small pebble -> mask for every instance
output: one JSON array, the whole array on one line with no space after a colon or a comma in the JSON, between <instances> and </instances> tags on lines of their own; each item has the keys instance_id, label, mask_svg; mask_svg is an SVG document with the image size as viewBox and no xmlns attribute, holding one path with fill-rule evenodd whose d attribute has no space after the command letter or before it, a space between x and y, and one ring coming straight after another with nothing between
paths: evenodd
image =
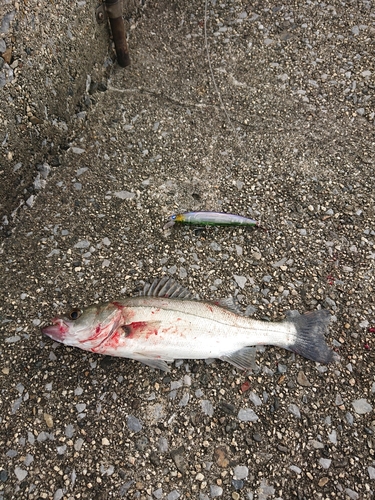
<instances>
[{"instance_id":1,"label":"small pebble","mask_svg":"<svg viewBox=\"0 0 375 500\"><path fill-rule=\"evenodd\" d=\"M78 452L80 451L84 442L85 441L81 438L79 438L75 441L74 445L74 449Z\"/></svg>"},{"instance_id":2,"label":"small pebble","mask_svg":"<svg viewBox=\"0 0 375 500\"><path fill-rule=\"evenodd\" d=\"M320 458L319 463L322 467L324 469L328 469L330 467L332 460L330 459Z\"/></svg>"},{"instance_id":3,"label":"small pebble","mask_svg":"<svg viewBox=\"0 0 375 500\"><path fill-rule=\"evenodd\" d=\"M26 470L22 469L21 468L17 466L14 471L17 478L20 482L24 480L28 474L28 473Z\"/></svg>"},{"instance_id":4,"label":"small pebble","mask_svg":"<svg viewBox=\"0 0 375 500\"><path fill-rule=\"evenodd\" d=\"M81 155L82 154L85 152L85 149L80 148L76 147L71 147L71 151L75 154Z\"/></svg>"},{"instance_id":5,"label":"small pebble","mask_svg":"<svg viewBox=\"0 0 375 500\"><path fill-rule=\"evenodd\" d=\"M154 497L158 500L162 498L163 496L163 492L162 488L160 488L156 490L152 493Z\"/></svg>"},{"instance_id":6,"label":"small pebble","mask_svg":"<svg viewBox=\"0 0 375 500\"><path fill-rule=\"evenodd\" d=\"M174 490L170 492L167 497L167 500L176 500L180 497L180 493L176 490Z\"/></svg>"},{"instance_id":7,"label":"small pebble","mask_svg":"<svg viewBox=\"0 0 375 500\"><path fill-rule=\"evenodd\" d=\"M255 422L257 421L259 417L257 415L252 409L248 408L243 408L245 409L240 409L238 413L238 418L240 421L247 422Z\"/></svg>"},{"instance_id":8,"label":"small pebble","mask_svg":"<svg viewBox=\"0 0 375 500\"><path fill-rule=\"evenodd\" d=\"M339 406L343 405L343 400L340 394L338 393L336 396L335 401L335 405Z\"/></svg>"},{"instance_id":9,"label":"small pebble","mask_svg":"<svg viewBox=\"0 0 375 500\"><path fill-rule=\"evenodd\" d=\"M73 437L75 430L74 431L74 426L71 424L67 424L65 428L65 433L66 437L71 438Z\"/></svg>"},{"instance_id":10,"label":"small pebble","mask_svg":"<svg viewBox=\"0 0 375 500\"><path fill-rule=\"evenodd\" d=\"M215 498L221 496L223 492L223 488L217 485L211 485L210 488L210 494L211 498Z\"/></svg>"},{"instance_id":11,"label":"small pebble","mask_svg":"<svg viewBox=\"0 0 375 500\"><path fill-rule=\"evenodd\" d=\"M354 421L354 419L353 415L349 412L347 412L345 416L346 420L349 425L353 425Z\"/></svg>"},{"instance_id":12,"label":"small pebble","mask_svg":"<svg viewBox=\"0 0 375 500\"><path fill-rule=\"evenodd\" d=\"M79 240L74 246L74 248L81 249L85 249L90 247L90 242L87 240Z\"/></svg>"},{"instance_id":13,"label":"small pebble","mask_svg":"<svg viewBox=\"0 0 375 500\"><path fill-rule=\"evenodd\" d=\"M350 499L354 500L358 500L359 498L359 494L353 490L349 488L346 488L345 491L346 495L348 495Z\"/></svg>"},{"instance_id":14,"label":"small pebble","mask_svg":"<svg viewBox=\"0 0 375 500\"><path fill-rule=\"evenodd\" d=\"M60 488L58 489L57 489L54 495L53 500L60 500L62 499L64 495L64 491Z\"/></svg>"},{"instance_id":15,"label":"small pebble","mask_svg":"<svg viewBox=\"0 0 375 500\"><path fill-rule=\"evenodd\" d=\"M299 410L298 406L294 404L290 404L288 408L289 412L295 416L297 418L301 418L300 410Z\"/></svg>"},{"instance_id":16,"label":"small pebble","mask_svg":"<svg viewBox=\"0 0 375 500\"><path fill-rule=\"evenodd\" d=\"M222 468L225 468L229 465L228 452L226 448L227 447L221 446L217 448L216 448L214 452L214 454L215 460L218 466Z\"/></svg>"},{"instance_id":17,"label":"small pebble","mask_svg":"<svg viewBox=\"0 0 375 500\"><path fill-rule=\"evenodd\" d=\"M158 446L160 453L164 453L168 451L168 447L169 448L167 439L164 437L160 437L158 442Z\"/></svg>"},{"instance_id":18,"label":"small pebble","mask_svg":"<svg viewBox=\"0 0 375 500\"><path fill-rule=\"evenodd\" d=\"M149 442L147 438L148 437L143 436L137 440L136 443L136 447L139 451L143 452L147 449Z\"/></svg>"},{"instance_id":19,"label":"small pebble","mask_svg":"<svg viewBox=\"0 0 375 500\"><path fill-rule=\"evenodd\" d=\"M258 406L262 405L262 401L257 394L252 391L251 391L249 395L249 398L252 403L256 406Z\"/></svg>"},{"instance_id":20,"label":"small pebble","mask_svg":"<svg viewBox=\"0 0 375 500\"><path fill-rule=\"evenodd\" d=\"M5 470L1 470L0 473L0 481L2 482L6 482L8 478L8 472Z\"/></svg>"},{"instance_id":21,"label":"small pebble","mask_svg":"<svg viewBox=\"0 0 375 500\"><path fill-rule=\"evenodd\" d=\"M83 412L86 408L86 404L84 403L78 403L80 404L76 404L76 408L78 413L79 413Z\"/></svg>"},{"instance_id":22,"label":"small pebble","mask_svg":"<svg viewBox=\"0 0 375 500\"><path fill-rule=\"evenodd\" d=\"M175 390L181 388L183 385L183 380L180 380L176 381L171 381L171 386L170 384L171 390Z\"/></svg>"},{"instance_id":23,"label":"small pebble","mask_svg":"<svg viewBox=\"0 0 375 500\"><path fill-rule=\"evenodd\" d=\"M364 414L368 413L372 411L372 405L368 403L367 399L363 398L359 399L352 402L352 405L354 409L357 414Z\"/></svg>"},{"instance_id":24,"label":"small pebble","mask_svg":"<svg viewBox=\"0 0 375 500\"><path fill-rule=\"evenodd\" d=\"M328 434L328 437L331 443L336 444L337 444L337 434L336 430L332 430L332 432Z\"/></svg>"},{"instance_id":25,"label":"small pebble","mask_svg":"<svg viewBox=\"0 0 375 500\"><path fill-rule=\"evenodd\" d=\"M187 405L189 401L190 395L189 393L184 393L179 403L179 406L182 407L186 406Z\"/></svg>"},{"instance_id":26,"label":"small pebble","mask_svg":"<svg viewBox=\"0 0 375 500\"><path fill-rule=\"evenodd\" d=\"M120 191L113 193L115 197L125 200L126 199L131 199L135 198L136 194L131 192L125 191Z\"/></svg>"},{"instance_id":27,"label":"small pebble","mask_svg":"<svg viewBox=\"0 0 375 500\"><path fill-rule=\"evenodd\" d=\"M248 467L239 465L234 468L234 479L239 479L237 480L246 479L249 473L249 471Z\"/></svg>"},{"instance_id":28,"label":"small pebble","mask_svg":"<svg viewBox=\"0 0 375 500\"><path fill-rule=\"evenodd\" d=\"M28 453L25 458L24 463L24 464L27 468L34 460L34 459L33 455L32 455Z\"/></svg>"},{"instance_id":29,"label":"small pebble","mask_svg":"<svg viewBox=\"0 0 375 500\"><path fill-rule=\"evenodd\" d=\"M223 412L228 415L235 415L236 411L236 409L234 405L225 401L220 401L219 405L219 409Z\"/></svg>"},{"instance_id":30,"label":"small pebble","mask_svg":"<svg viewBox=\"0 0 375 500\"><path fill-rule=\"evenodd\" d=\"M178 470L183 474L185 474L187 465L186 460L185 454L185 450L184 446L180 446L180 447L174 450L172 450L170 454Z\"/></svg>"},{"instance_id":31,"label":"small pebble","mask_svg":"<svg viewBox=\"0 0 375 500\"><path fill-rule=\"evenodd\" d=\"M236 479L232 480L232 486L233 486L235 490L240 490L242 489L244 485L244 481L242 480L241 480Z\"/></svg>"},{"instance_id":32,"label":"small pebble","mask_svg":"<svg viewBox=\"0 0 375 500\"><path fill-rule=\"evenodd\" d=\"M294 465L291 465L289 468L289 469L298 474L301 474L302 470L298 467Z\"/></svg>"},{"instance_id":33,"label":"small pebble","mask_svg":"<svg viewBox=\"0 0 375 500\"><path fill-rule=\"evenodd\" d=\"M317 440L311 440L309 443L316 449L322 449L324 448L324 444L321 442Z\"/></svg>"},{"instance_id":34,"label":"small pebble","mask_svg":"<svg viewBox=\"0 0 375 500\"><path fill-rule=\"evenodd\" d=\"M201 402L201 406L203 413L209 416L213 416L214 410L212 403L208 400L202 400Z\"/></svg>"},{"instance_id":35,"label":"small pebble","mask_svg":"<svg viewBox=\"0 0 375 500\"><path fill-rule=\"evenodd\" d=\"M48 428L52 428L53 426L53 419L51 415L46 413L44 413L44 419L46 423Z\"/></svg>"},{"instance_id":36,"label":"small pebble","mask_svg":"<svg viewBox=\"0 0 375 500\"><path fill-rule=\"evenodd\" d=\"M66 445L62 445L57 447L57 451L58 455L64 455L66 451L67 447Z\"/></svg>"},{"instance_id":37,"label":"small pebble","mask_svg":"<svg viewBox=\"0 0 375 500\"><path fill-rule=\"evenodd\" d=\"M48 438L48 437L46 432L42 431L42 433L41 431L37 437L37 441L39 442L43 442L47 440Z\"/></svg>"},{"instance_id":38,"label":"small pebble","mask_svg":"<svg viewBox=\"0 0 375 500\"><path fill-rule=\"evenodd\" d=\"M135 432L135 433L140 431L141 430L143 426L140 420L132 415L129 415L127 418L127 425L130 431Z\"/></svg>"},{"instance_id":39,"label":"small pebble","mask_svg":"<svg viewBox=\"0 0 375 500\"><path fill-rule=\"evenodd\" d=\"M242 289L244 288L247 281L247 278L243 276L233 275L234 279L240 288Z\"/></svg>"},{"instance_id":40,"label":"small pebble","mask_svg":"<svg viewBox=\"0 0 375 500\"><path fill-rule=\"evenodd\" d=\"M297 383L302 386L306 387L310 387L311 385L311 384L307 378L303 371L299 371L298 374L297 379Z\"/></svg>"}]
</instances>

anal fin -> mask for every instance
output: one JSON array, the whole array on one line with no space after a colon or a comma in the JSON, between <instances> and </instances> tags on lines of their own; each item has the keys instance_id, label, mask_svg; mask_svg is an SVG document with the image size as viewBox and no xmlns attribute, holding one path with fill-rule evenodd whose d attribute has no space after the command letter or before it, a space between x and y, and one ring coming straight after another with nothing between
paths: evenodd
<instances>
[{"instance_id":1,"label":"anal fin","mask_svg":"<svg viewBox=\"0 0 375 500\"><path fill-rule=\"evenodd\" d=\"M220 357L219 359L230 363L234 366L240 369L246 370L255 369L257 366L255 361L256 355L256 347L247 346L239 350L229 354Z\"/></svg>"},{"instance_id":2,"label":"anal fin","mask_svg":"<svg viewBox=\"0 0 375 500\"><path fill-rule=\"evenodd\" d=\"M133 355L132 358L144 364L153 368L158 369L165 372L169 372L170 368L167 363L166 360L158 358L152 356L152 353L148 353L147 352L143 353L134 353L134 357ZM174 361L173 359L167 360L168 361Z\"/></svg>"}]
</instances>

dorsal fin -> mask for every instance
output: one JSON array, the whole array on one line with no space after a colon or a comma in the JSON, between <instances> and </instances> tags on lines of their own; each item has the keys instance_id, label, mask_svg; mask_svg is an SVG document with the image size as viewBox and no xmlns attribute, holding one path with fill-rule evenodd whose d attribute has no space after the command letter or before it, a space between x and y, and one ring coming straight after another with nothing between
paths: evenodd
<instances>
[{"instance_id":1,"label":"dorsal fin","mask_svg":"<svg viewBox=\"0 0 375 500\"><path fill-rule=\"evenodd\" d=\"M155 279L151 284L147 283L144 285L144 289L139 294L143 296L164 297L169 298L188 299L192 299L193 297L190 291L170 277L164 277L160 279Z\"/></svg>"},{"instance_id":2,"label":"dorsal fin","mask_svg":"<svg viewBox=\"0 0 375 500\"><path fill-rule=\"evenodd\" d=\"M239 315L243 315L243 311L241 310L237 301L234 297L228 297L230 298L226 298L212 301L215 303L215 304Z\"/></svg>"}]
</instances>

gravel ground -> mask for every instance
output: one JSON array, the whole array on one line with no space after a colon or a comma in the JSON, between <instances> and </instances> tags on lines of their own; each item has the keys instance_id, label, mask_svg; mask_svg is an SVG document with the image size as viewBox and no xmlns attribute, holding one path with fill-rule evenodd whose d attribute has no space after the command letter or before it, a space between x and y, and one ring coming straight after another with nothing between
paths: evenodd
<instances>
[{"instance_id":1,"label":"gravel ground","mask_svg":"<svg viewBox=\"0 0 375 500\"><path fill-rule=\"evenodd\" d=\"M19 192L25 200L12 219L9 211L19 205L7 195L13 186L10 171L3 167L1 188L6 220L0 249L1 303L0 499L200 499L373 499L375 487L374 345L375 319L375 213L374 60L375 12L371 2L292 3L252 2L207 3L207 48L205 41L205 3L194 0L187 2L149 2L130 32L131 68L123 71L103 57L97 74L87 68L79 101L90 105L67 113L68 136L48 136L58 147L59 163L53 162L56 152L31 157L32 172L32 189ZM257 354L258 370L245 374L220 361L176 361L167 375L134 361L104 357L56 344L40 334L39 326L69 308L136 294L144 281L169 274L204 299L234 295L253 317L270 321L281 319L287 310L330 309L333 318L327 339L341 357L339 362L325 367L280 349L268 347ZM259 219L268 231L227 228L162 230L168 214L185 209L229 211ZM34 123L29 142L37 152L45 139L43 124ZM20 158L7 156L12 146L3 142L2 153L10 168L27 159L27 147ZM4 94L23 92L10 82L4 86ZM79 54L72 55L72 67L83 64Z\"/></svg>"}]
</instances>

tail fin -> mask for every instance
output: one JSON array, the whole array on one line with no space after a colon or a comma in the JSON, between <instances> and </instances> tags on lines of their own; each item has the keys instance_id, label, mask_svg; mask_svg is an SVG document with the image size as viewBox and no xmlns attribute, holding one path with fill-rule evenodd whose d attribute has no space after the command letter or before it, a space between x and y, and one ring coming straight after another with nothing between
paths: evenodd
<instances>
[{"instance_id":1,"label":"tail fin","mask_svg":"<svg viewBox=\"0 0 375 500\"><path fill-rule=\"evenodd\" d=\"M287 348L311 360L322 363L328 363L337 359L337 355L329 348L325 340L324 335L331 318L329 311L323 309L306 313L302 315L296 315L290 311L286 320L294 325L296 329L296 337L294 343Z\"/></svg>"}]
</instances>

